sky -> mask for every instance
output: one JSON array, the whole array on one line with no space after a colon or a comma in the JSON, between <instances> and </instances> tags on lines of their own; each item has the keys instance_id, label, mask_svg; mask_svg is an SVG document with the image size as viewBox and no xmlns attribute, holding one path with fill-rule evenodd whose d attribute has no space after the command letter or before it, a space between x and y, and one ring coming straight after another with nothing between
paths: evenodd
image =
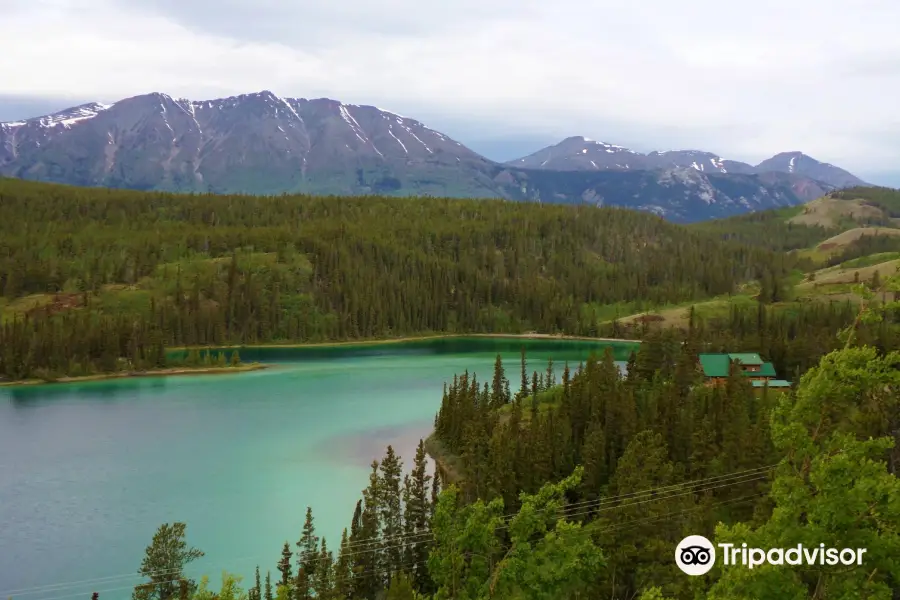
<instances>
[{"instance_id":1,"label":"sky","mask_svg":"<svg viewBox=\"0 0 900 600\"><path fill-rule=\"evenodd\" d=\"M0 121L35 116L85 101L111 101L153 91L198 100L266 90L288 97L328 97L355 104L371 104L415 118L495 160L511 160L574 134L639 150L702 149L754 164L778 152L800 150L819 160L836 164L874 183L900 186L900 49L900 2L893 0L695 0L691 2L599 0L341 0L0 0L5 49L0 55Z\"/></svg>"}]
</instances>

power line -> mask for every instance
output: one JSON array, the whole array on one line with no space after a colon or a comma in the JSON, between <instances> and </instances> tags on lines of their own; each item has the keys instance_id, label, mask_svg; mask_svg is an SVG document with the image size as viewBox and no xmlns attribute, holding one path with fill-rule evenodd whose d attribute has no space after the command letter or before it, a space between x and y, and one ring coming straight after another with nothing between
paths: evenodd
<instances>
[{"instance_id":1,"label":"power line","mask_svg":"<svg viewBox=\"0 0 900 600\"><path fill-rule=\"evenodd\" d=\"M535 512L543 513L554 510L566 518L576 515L605 512L616 509L705 492L725 487L767 479L766 473L778 464L739 471L733 473L674 484L592 500L574 503L559 507L539 509ZM51 584L1 592L0 596L25 596L95 584L103 585L130 578L165 575L181 571L181 568L160 570L144 574L135 572L71 582ZM405 544L384 546L384 542L403 541L417 545L431 543L432 531L413 534L402 534L372 541L349 543L337 550L350 549L354 552L343 552L343 556L356 556L401 547ZM313 553L305 552L293 554L293 558L300 560L324 561L318 551ZM496 517L507 524L497 526L497 530L508 529L509 523L518 513L512 513ZM227 560L228 564L262 557L256 555ZM588 509L584 512L572 514L565 512L574 509Z\"/></svg>"},{"instance_id":2,"label":"power line","mask_svg":"<svg viewBox=\"0 0 900 600\"><path fill-rule=\"evenodd\" d=\"M667 514L633 520L600 529L588 529L583 527L579 529L567 532L567 535L592 535L622 528L628 529L643 523L661 520L667 520L667 517L697 510L733 503L744 502L761 496L764 494L756 494L715 503L708 507L698 506ZM61 600L82 596L82 592L42 599L43 600ZM353 573L351 575L357 576L383 572L383 569L377 568ZM137 586L123 586L125 587L110 588L102 590L94 590L98 593L104 593L128 589L132 589ZM427 566L427 560L401 564L401 567ZM178 583L182 577L161 581L155 583ZM500 549L509 547L501 545Z\"/></svg>"}]
</instances>

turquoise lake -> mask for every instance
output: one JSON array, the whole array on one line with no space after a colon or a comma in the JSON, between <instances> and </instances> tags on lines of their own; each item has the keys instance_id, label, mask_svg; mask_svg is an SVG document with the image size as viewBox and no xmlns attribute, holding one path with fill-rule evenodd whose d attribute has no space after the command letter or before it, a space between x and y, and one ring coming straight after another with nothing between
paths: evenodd
<instances>
[{"instance_id":1,"label":"turquoise lake","mask_svg":"<svg viewBox=\"0 0 900 600\"><path fill-rule=\"evenodd\" d=\"M207 553L187 571L192 575L209 574L216 590L223 569L243 575L248 584L256 564L274 574L283 541L298 541L307 505L312 507L318 534L335 550L368 478L369 466L391 443L409 467L418 441L430 434L444 383L466 370L477 374L479 381L490 381L495 355L501 352L513 390L519 386L519 348L526 345L530 370L544 371L551 355L560 374L564 360L573 366L605 345L592 342L482 338L453 338L415 342L322 348L240 349L242 360L271 363L270 369L237 374L139 378L75 384L0 389L0 599L53 600L88 597L96 590L102 600L127 599L140 579L136 574L145 549L160 523L186 521L188 542ZM617 360L624 361L631 346L615 346Z\"/></svg>"}]
</instances>

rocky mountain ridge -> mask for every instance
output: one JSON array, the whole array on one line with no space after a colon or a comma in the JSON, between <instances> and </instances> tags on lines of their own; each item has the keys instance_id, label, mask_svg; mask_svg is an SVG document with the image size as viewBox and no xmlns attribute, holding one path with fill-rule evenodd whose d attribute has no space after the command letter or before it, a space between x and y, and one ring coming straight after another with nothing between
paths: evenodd
<instances>
[{"instance_id":1,"label":"rocky mountain ridge","mask_svg":"<svg viewBox=\"0 0 900 600\"><path fill-rule=\"evenodd\" d=\"M843 169L817 160L799 151L780 153L755 165L744 162L724 159L716 153L699 150L654 151L646 155L624 147L579 136L572 136L527 156L505 163L517 167L568 171L583 170L645 170L677 168L691 168L704 173L713 172L727 174L755 174L771 172L791 173L805 176L835 187L849 187L867 184L862 180Z\"/></svg>"},{"instance_id":2,"label":"rocky mountain ridge","mask_svg":"<svg viewBox=\"0 0 900 600\"><path fill-rule=\"evenodd\" d=\"M89 103L45 116L0 125L0 175L69 184L169 191L268 194L288 192L349 195L377 194L499 198L517 201L607 204L651 211L677 221L691 221L808 201L837 186L801 173L815 167L804 158L794 159L795 172L783 170L781 156L770 171L747 169L732 161L723 161L709 153L691 151L643 155L618 146L576 138L564 140L569 155L581 144L579 164L604 164L605 168L547 168L561 153L548 150L542 159L522 159L526 164L501 164L487 159L448 136L425 126L420 121L372 106L349 104L330 99L283 98L269 91L195 102L155 92L111 103Z\"/></svg>"}]
</instances>

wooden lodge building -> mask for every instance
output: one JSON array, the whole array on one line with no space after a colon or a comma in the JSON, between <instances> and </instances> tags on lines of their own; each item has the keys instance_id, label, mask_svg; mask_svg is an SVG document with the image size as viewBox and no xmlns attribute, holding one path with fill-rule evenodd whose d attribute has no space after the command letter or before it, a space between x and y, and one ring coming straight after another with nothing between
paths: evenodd
<instances>
[{"instance_id":1,"label":"wooden lodge building","mask_svg":"<svg viewBox=\"0 0 900 600\"><path fill-rule=\"evenodd\" d=\"M751 382L754 388L761 388L767 386L771 388L791 388L790 382L778 379L772 363L764 362L757 353L724 353L722 354L699 354L699 364L708 385L720 385L724 384L729 374L731 364L736 363L743 373Z\"/></svg>"}]
</instances>

